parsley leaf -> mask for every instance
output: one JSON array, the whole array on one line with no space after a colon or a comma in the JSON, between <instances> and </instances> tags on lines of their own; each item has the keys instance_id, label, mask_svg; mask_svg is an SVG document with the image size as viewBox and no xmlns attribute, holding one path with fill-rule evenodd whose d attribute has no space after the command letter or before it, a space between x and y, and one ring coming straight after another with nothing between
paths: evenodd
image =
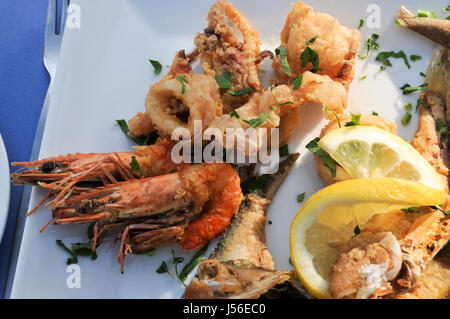
<instances>
[{"instance_id":1,"label":"parsley leaf","mask_svg":"<svg viewBox=\"0 0 450 319\"><path fill-rule=\"evenodd\" d=\"M230 112L230 117L234 117L238 119L240 118L240 115L234 110Z\"/></svg>"},{"instance_id":2,"label":"parsley leaf","mask_svg":"<svg viewBox=\"0 0 450 319\"><path fill-rule=\"evenodd\" d=\"M156 249L150 249L150 250L139 253L139 255L148 256L152 256L156 253Z\"/></svg>"},{"instance_id":3,"label":"parsley leaf","mask_svg":"<svg viewBox=\"0 0 450 319\"><path fill-rule=\"evenodd\" d=\"M270 88L270 92L272 96L272 97L277 105L280 106L291 104L293 104L293 102L292 101L288 101L280 104L277 100L273 94L272 90L274 86L272 85Z\"/></svg>"},{"instance_id":4,"label":"parsley leaf","mask_svg":"<svg viewBox=\"0 0 450 319\"><path fill-rule=\"evenodd\" d=\"M294 87L293 88L294 90L298 90L300 87L302 83L303 75L301 75L295 78L293 78Z\"/></svg>"},{"instance_id":5,"label":"parsley leaf","mask_svg":"<svg viewBox=\"0 0 450 319\"><path fill-rule=\"evenodd\" d=\"M439 118L436 121L436 130L440 132L443 135L447 135L448 131L448 129L444 122Z\"/></svg>"},{"instance_id":6,"label":"parsley leaf","mask_svg":"<svg viewBox=\"0 0 450 319\"><path fill-rule=\"evenodd\" d=\"M75 253L68 248L67 247L61 240L56 240L56 244L69 254L72 257L67 259L67 265L74 264L78 263L78 259Z\"/></svg>"},{"instance_id":7,"label":"parsley leaf","mask_svg":"<svg viewBox=\"0 0 450 319\"><path fill-rule=\"evenodd\" d=\"M399 88L402 90L402 91L404 95L407 95L419 90L424 91L432 91L428 89L425 87L429 84L425 83L424 83L421 85L416 87L412 87L408 84L406 84Z\"/></svg>"},{"instance_id":8,"label":"parsley leaf","mask_svg":"<svg viewBox=\"0 0 450 319\"><path fill-rule=\"evenodd\" d=\"M359 30L363 27L365 20L364 19L360 19L360 21L358 29Z\"/></svg>"},{"instance_id":9,"label":"parsley leaf","mask_svg":"<svg viewBox=\"0 0 450 319\"><path fill-rule=\"evenodd\" d=\"M306 146L307 149L318 156L322 161L325 166L328 167L331 173L332 177L336 177L336 167L337 163L332 159L330 155L320 147L317 143L319 142L320 138L315 138L315 139L308 143Z\"/></svg>"},{"instance_id":10,"label":"parsley leaf","mask_svg":"<svg viewBox=\"0 0 450 319\"><path fill-rule=\"evenodd\" d=\"M408 125L408 124L410 121L412 117L411 113L410 112L406 112L404 116L403 116L401 121L404 126Z\"/></svg>"},{"instance_id":11,"label":"parsley leaf","mask_svg":"<svg viewBox=\"0 0 450 319\"><path fill-rule=\"evenodd\" d=\"M337 121L339 128L341 128L341 123L339 117L335 111L330 108L327 107L323 108L327 111L331 112L335 117Z\"/></svg>"},{"instance_id":12,"label":"parsley leaf","mask_svg":"<svg viewBox=\"0 0 450 319\"><path fill-rule=\"evenodd\" d=\"M287 52L286 48L283 46L281 46L275 49L275 51L276 55L280 55L281 64L284 72L286 74L289 76L291 76L291 74L289 64L287 58L288 55Z\"/></svg>"},{"instance_id":13,"label":"parsley leaf","mask_svg":"<svg viewBox=\"0 0 450 319\"><path fill-rule=\"evenodd\" d=\"M282 157L288 156L289 154L288 144L287 144L283 145L283 146L279 148L279 156Z\"/></svg>"},{"instance_id":14,"label":"parsley leaf","mask_svg":"<svg viewBox=\"0 0 450 319\"><path fill-rule=\"evenodd\" d=\"M359 114L351 114L351 121L346 123L345 126L346 127L355 126L360 125L360 121L361 115Z\"/></svg>"},{"instance_id":15,"label":"parsley leaf","mask_svg":"<svg viewBox=\"0 0 450 319\"><path fill-rule=\"evenodd\" d=\"M241 184L242 191L246 193L257 193L262 187L266 181L268 177L268 175L264 175L258 176L258 174L255 178L247 180Z\"/></svg>"},{"instance_id":16,"label":"parsley leaf","mask_svg":"<svg viewBox=\"0 0 450 319\"><path fill-rule=\"evenodd\" d=\"M297 202L300 203L304 200L305 196L305 191L304 193L298 194L297 197Z\"/></svg>"},{"instance_id":17,"label":"parsley leaf","mask_svg":"<svg viewBox=\"0 0 450 319\"><path fill-rule=\"evenodd\" d=\"M422 57L418 55L410 55L410 57L411 61L412 61L414 62L422 59Z\"/></svg>"},{"instance_id":18,"label":"parsley leaf","mask_svg":"<svg viewBox=\"0 0 450 319\"><path fill-rule=\"evenodd\" d=\"M429 206L433 209L439 210L440 211L446 215L450 215L450 210L445 211L442 209L442 205L437 205L439 206Z\"/></svg>"},{"instance_id":19,"label":"parsley leaf","mask_svg":"<svg viewBox=\"0 0 450 319\"><path fill-rule=\"evenodd\" d=\"M197 251L197 252L189 262L190 263L186 264L178 276L178 277L183 284L184 285L185 285L185 281L190 272L200 263L203 258L208 247L208 243L201 248Z\"/></svg>"},{"instance_id":20,"label":"parsley leaf","mask_svg":"<svg viewBox=\"0 0 450 319\"><path fill-rule=\"evenodd\" d=\"M224 71L220 74L222 75L215 75L216 82L218 83L220 89L229 89L231 86L231 73L226 71Z\"/></svg>"},{"instance_id":21,"label":"parsley leaf","mask_svg":"<svg viewBox=\"0 0 450 319\"><path fill-rule=\"evenodd\" d=\"M354 236L359 235L361 231L359 227L359 225L356 225L354 229Z\"/></svg>"},{"instance_id":22,"label":"parsley leaf","mask_svg":"<svg viewBox=\"0 0 450 319\"><path fill-rule=\"evenodd\" d=\"M377 116L379 115L377 112L373 111L372 110L372 115Z\"/></svg>"},{"instance_id":23,"label":"parsley leaf","mask_svg":"<svg viewBox=\"0 0 450 319\"><path fill-rule=\"evenodd\" d=\"M116 121L124 134L127 135L127 137L134 141L137 145L145 145L146 139L147 141L147 136L143 135L142 135L132 138L128 136L129 129L127 122L123 119L119 120L116 120Z\"/></svg>"},{"instance_id":24,"label":"parsley leaf","mask_svg":"<svg viewBox=\"0 0 450 319\"><path fill-rule=\"evenodd\" d=\"M188 82L185 77L185 75L180 75L176 77L176 81L177 80L181 83L182 87L182 90L181 91L183 95L185 93L186 85L187 83L188 85Z\"/></svg>"},{"instance_id":25,"label":"parsley leaf","mask_svg":"<svg viewBox=\"0 0 450 319\"><path fill-rule=\"evenodd\" d=\"M422 17L429 18L430 16L430 12L425 10L419 9L418 12L418 17Z\"/></svg>"},{"instance_id":26,"label":"parsley leaf","mask_svg":"<svg viewBox=\"0 0 450 319\"><path fill-rule=\"evenodd\" d=\"M132 156L132 160L130 164L131 168L130 172L133 174L133 172L138 172L139 174L144 175L144 173L141 168L135 156Z\"/></svg>"},{"instance_id":27,"label":"parsley leaf","mask_svg":"<svg viewBox=\"0 0 450 319\"><path fill-rule=\"evenodd\" d=\"M306 41L306 45L308 45L314 43L315 41L318 37L319 36L315 36L312 38L307 42Z\"/></svg>"},{"instance_id":28,"label":"parsley leaf","mask_svg":"<svg viewBox=\"0 0 450 319\"><path fill-rule=\"evenodd\" d=\"M414 213L418 212L418 208L416 207L410 207L402 209L401 209L403 212L408 213Z\"/></svg>"},{"instance_id":29,"label":"parsley leaf","mask_svg":"<svg viewBox=\"0 0 450 319\"><path fill-rule=\"evenodd\" d=\"M149 61L152 65L154 68L154 73L158 75L161 73L162 69L162 64L158 61L149 59Z\"/></svg>"},{"instance_id":30,"label":"parsley leaf","mask_svg":"<svg viewBox=\"0 0 450 319\"><path fill-rule=\"evenodd\" d=\"M249 124L251 128L255 128L265 122L269 117L269 116L267 113L263 112L261 113L260 113L258 118L249 120L250 121L244 120L243 121L248 124Z\"/></svg>"},{"instance_id":31,"label":"parsley leaf","mask_svg":"<svg viewBox=\"0 0 450 319\"><path fill-rule=\"evenodd\" d=\"M391 58L402 58L409 70L411 68L406 54L401 50L397 52L391 51L385 51L381 52L377 55L375 60L383 63L384 65L388 66L392 66L392 65L388 59Z\"/></svg>"},{"instance_id":32,"label":"parsley leaf","mask_svg":"<svg viewBox=\"0 0 450 319\"><path fill-rule=\"evenodd\" d=\"M302 62L302 67L304 67L309 63L311 63L313 67L311 71L311 72L315 73L320 70L319 67L319 56L317 52L308 46L302 53L300 56L300 58Z\"/></svg>"},{"instance_id":33,"label":"parsley leaf","mask_svg":"<svg viewBox=\"0 0 450 319\"><path fill-rule=\"evenodd\" d=\"M376 50L379 48L379 44L376 42L379 37L379 34L372 34L366 41L365 48L366 46L366 54L363 56L358 55L358 56L360 59L364 59L368 57L371 49Z\"/></svg>"},{"instance_id":34,"label":"parsley leaf","mask_svg":"<svg viewBox=\"0 0 450 319\"><path fill-rule=\"evenodd\" d=\"M234 96L238 96L252 92L254 90L251 88L244 88L246 89L236 90L238 91L234 90L228 90L228 94Z\"/></svg>"}]
</instances>

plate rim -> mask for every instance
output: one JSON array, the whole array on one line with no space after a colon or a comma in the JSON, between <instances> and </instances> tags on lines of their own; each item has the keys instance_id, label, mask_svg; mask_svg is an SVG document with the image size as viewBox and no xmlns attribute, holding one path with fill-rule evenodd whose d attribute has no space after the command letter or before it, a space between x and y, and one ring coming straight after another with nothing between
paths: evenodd
<instances>
[{"instance_id":1,"label":"plate rim","mask_svg":"<svg viewBox=\"0 0 450 319\"><path fill-rule=\"evenodd\" d=\"M10 198L10 191L11 187L9 178L10 174L9 163L8 155L6 149L1 133L0 134L0 168L2 163L6 164L5 165L5 171L0 170L0 178L2 178L2 175L6 173L6 178L4 182L0 181L0 185L6 185L6 192L1 191L6 197L6 202L3 204L0 203L0 243L2 240L3 236L9 214ZM3 218L1 213L2 207L5 207L5 214Z\"/></svg>"}]
</instances>

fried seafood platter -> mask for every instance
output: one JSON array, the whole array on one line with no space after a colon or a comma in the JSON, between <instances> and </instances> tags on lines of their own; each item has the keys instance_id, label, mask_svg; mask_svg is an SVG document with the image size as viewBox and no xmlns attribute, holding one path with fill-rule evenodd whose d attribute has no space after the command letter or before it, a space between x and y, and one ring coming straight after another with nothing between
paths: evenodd
<instances>
[{"instance_id":1,"label":"fried seafood platter","mask_svg":"<svg viewBox=\"0 0 450 319\"><path fill-rule=\"evenodd\" d=\"M14 161L19 170L10 175L13 185L33 185L11 293L11 297L124 298L448 298L450 267L447 241L450 237L448 169L449 81L450 64L447 46L450 33L447 2L431 1L426 8L411 0L406 8L389 2L380 7L367 1L346 1L338 6L332 1L303 2L209 1L174 4L113 1L101 25L94 17L102 10L94 2L79 0L84 19L82 29L67 29L55 86L55 98L50 106L39 161ZM90 56L79 48L96 43Z\"/></svg>"}]
</instances>

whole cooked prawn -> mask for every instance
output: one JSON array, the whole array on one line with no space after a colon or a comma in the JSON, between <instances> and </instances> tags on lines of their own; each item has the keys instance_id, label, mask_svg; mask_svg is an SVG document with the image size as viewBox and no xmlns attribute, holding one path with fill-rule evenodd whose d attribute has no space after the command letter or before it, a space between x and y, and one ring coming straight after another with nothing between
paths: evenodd
<instances>
[{"instance_id":1,"label":"whole cooked prawn","mask_svg":"<svg viewBox=\"0 0 450 319\"><path fill-rule=\"evenodd\" d=\"M232 217L238 210L242 197L239 175L230 165L223 163L203 164L194 165L184 165L179 167L175 173L111 184L79 195L66 201L61 205L53 209L53 214L56 224L91 223L95 222L94 250L98 238L111 228L121 228L121 243L118 260L121 264L122 272L126 253L131 252L135 253L147 251L163 243L178 241L182 249L195 249L207 243L223 231L229 224Z\"/></svg>"},{"instance_id":2,"label":"whole cooked prawn","mask_svg":"<svg viewBox=\"0 0 450 319\"><path fill-rule=\"evenodd\" d=\"M97 187L124 181L169 173L177 168L171 159L170 152L174 142L167 138L159 138L155 144L147 146L135 146L135 152L93 153L85 154L81 153L62 155L29 162L13 162L12 166L24 166L11 175L13 183L17 185L24 184L38 185L50 191L44 199L48 199L52 193L56 195L55 199L49 203L55 208L63 204L69 197ZM142 171L131 170L131 164L134 158L139 165ZM27 214L34 212L44 202L40 202L37 207Z\"/></svg>"}]
</instances>

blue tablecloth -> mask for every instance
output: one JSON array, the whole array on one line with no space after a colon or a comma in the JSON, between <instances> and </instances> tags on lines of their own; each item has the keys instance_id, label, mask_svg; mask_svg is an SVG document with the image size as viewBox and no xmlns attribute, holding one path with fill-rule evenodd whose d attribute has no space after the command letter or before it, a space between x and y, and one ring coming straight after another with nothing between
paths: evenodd
<instances>
[{"instance_id":1,"label":"blue tablecloth","mask_svg":"<svg viewBox=\"0 0 450 319\"><path fill-rule=\"evenodd\" d=\"M24 161L29 159L36 128L50 78L43 65L42 54L48 0L0 0L0 7L0 133L4 141L10 162L15 161ZM0 244L0 297L4 298L4 292L13 236L22 187L12 186L8 221L5 232Z\"/></svg>"}]
</instances>

